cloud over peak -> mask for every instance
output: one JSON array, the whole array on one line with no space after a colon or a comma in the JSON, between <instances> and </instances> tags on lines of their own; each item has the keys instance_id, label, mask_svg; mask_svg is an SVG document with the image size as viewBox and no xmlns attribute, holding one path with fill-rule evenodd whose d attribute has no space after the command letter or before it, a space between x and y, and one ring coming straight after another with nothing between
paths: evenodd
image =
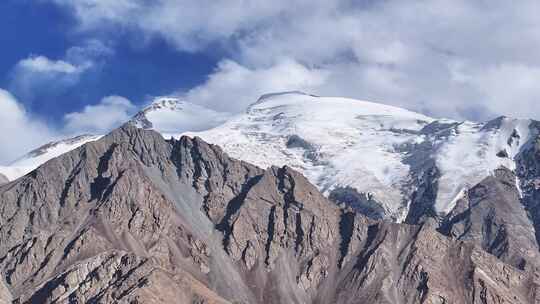
<instances>
[{"instance_id":1,"label":"cloud over peak","mask_svg":"<svg viewBox=\"0 0 540 304\"><path fill-rule=\"evenodd\" d=\"M83 110L79 112L67 113L64 118L65 125L64 127L65 131L72 134L89 133L101 134L102 133L107 132L116 127L129 120L136 110L136 107L127 99L121 96L117 96L116 95L104 97L97 105L86 105Z\"/></svg>"},{"instance_id":2,"label":"cloud over peak","mask_svg":"<svg viewBox=\"0 0 540 304\"><path fill-rule=\"evenodd\" d=\"M266 68L250 68L230 60L224 60L220 62L216 70L209 77L205 83L186 92L178 92L184 99L219 111L228 112L239 112L245 110L248 105L256 101L257 98L263 94L278 91L283 91L302 90L310 92L316 92L319 87L324 83L327 76L325 71L314 69L309 69L295 61L286 59L274 65Z\"/></svg>"},{"instance_id":3,"label":"cloud over peak","mask_svg":"<svg viewBox=\"0 0 540 304\"><path fill-rule=\"evenodd\" d=\"M39 56L31 55L30 57L22 60L18 63L18 68L23 69L29 71L40 73L61 73L70 74L77 73L87 68L87 66L75 66L72 64L62 60L55 61L48 58L44 56Z\"/></svg>"},{"instance_id":4,"label":"cloud over peak","mask_svg":"<svg viewBox=\"0 0 540 304\"><path fill-rule=\"evenodd\" d=\"M311 0L258 2L234 0L222 2L173 0L149 1L122 0L118 1L90 0L81 1L51 0L72 12L80 22L78 30L88 33L104 31L112 32L113 25L147 37L160 36L180 51L207 52L209 46L222 46L226 54L206 83L183 92L195 102L208 103L208 96L219 96L221 108L229 101L231 108L239 109L238 96L243 94L245 99L253 100L262 89L273 91L281 90L282 82L274 86L254 82L281 78L283 62L288 62L293 71L303 69L303 75L325 80L309 83L308 87L317 93L325 95L341 95L363 99L379 100L438 116L450 116L455 118L486 119L498 114L521 115L521 109L529 109L536 104L537 92L522 83L527 79L534 79L540 66L540 20L537 16L540 6L537 1L529 0L517 2L499 1L361 1L353 2L345 0L335 1ZM248 74L268 75L245 79L243 88L239 83L243 71ZM468 68L460 72L465 77L456 77L456 62L465 64ZM297 85L296 89L303 89L305 84L302 80L289 82L286 87ZM495 89L506 87L510 93L494 95ZM234 84L228 89L217 84L217 80ZM536 110L532 115L540 119L540 111ZM518 71L520 77L508 77Z\"/></svg>"},{"instance_id":5,"label":"cloud over peak","mask_svg":"<svg viewBox=\"0 0 540 304\"><path fill-rule=\"evenodd\" d=\"M81 111L65 114L62 126L54 127L43 120L27 112L21 101L17 100L10 92L0 89L0 135L0 165L8 164L29 151L49 142L63 138L84 134L103 134L129 120L138 109L129 100L121 96L109 96L105 97L95 105L87 105Z\"/></svg>"}]
</instances>

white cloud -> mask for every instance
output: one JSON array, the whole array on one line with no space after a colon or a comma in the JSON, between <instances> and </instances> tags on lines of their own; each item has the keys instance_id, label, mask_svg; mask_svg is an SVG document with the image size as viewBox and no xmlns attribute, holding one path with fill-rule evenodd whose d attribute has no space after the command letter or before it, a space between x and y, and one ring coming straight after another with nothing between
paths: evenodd
<instances>
[{"instance_id":1,"label":"white cloud","mask_svg":"<svg viewBox=\"0 0 540 304\"><path fill-rule=\"evenodd\" d=\"M289 1L280 0L272 1L252 1L232 0L223 2L208 0L193 1L173 0L148 1L136 0L83 0L79 1L63 0L50 0L71 10L80 22L80 30L85 31L105 27L117 32L119 27L123 29L135 29L149 36L160 35L179 48L186 50L197 50L217 40L228 39L246 28L257 24L263 19L268 19L296 6ZM309 1L302 0L306 5Z\"/></svg>"},{"instance_id":2,"label":"white cloud","mask_svg":"<svg viewBox=\"0 0 540 304\"><path fill-rule=\"evenodd\" d=\"M187 92L183 98L191 102L203 105L219 111L230 112L235 112L244 110L248 105L256 101L259 96L270 91L283 91L298 90L313 91L324 83L326 77L325 72L314 69L308 69L302 65L290 60L285 60L271 67L262 69L251 69L229 60L225 60L220 63L217 68L204 85L199 86Z\"/></svg>"},{"instance_id":3,"label":"white cloud","mask_svg":"<svg viewBox=\"0 0 540 304\"><path fill-rule=\"evenodd\" d=\"M0 165L6 165L32 150L52 141L85 133L98 134L103 134L129 120L137 109L128 99L120 96L106 96L98 104L85 106L81 111L66 114L62 126L54 127L39 118L27 112L21 102L16 99L10 92L0 89L0 135Z\"/></svg>"},{"instance_id":4,"label":"white cloud","mask_svg":"<svg viewBox=\"0 0 540 304\"><path fill-rule=\"evenodd\" d=\"M85 67L78 67L71 64L62 60L54 61L46 57L42 56L32 56L28 58L21 60L18 64L20 68L26 70L30 72L45 73L61 73L70 74L77 73L81 70L85 70Z\"/></svg>"},{"instance_id":5,"label":"white cloud","mask_svg":"<svg viewBox=\"0 0 540 304\"><path fill-rule=\"evenodd\" d=\"M10 85L10 90L14 92L18 96L30 103L39 93L49 92L53 93L58 92L67 87L75 85L79 80L82 73L90 67L88 63L80 66L61 60L53 60L43 56L35 56L33 55L20 61L13 70L12 75L12 79Z\"/></svg>"},{"instance_id":6,"label":"white cloud","mask_svg":"<svg viewBox=\"0 0 540 304\"><path fill-rule=\"evenodd\" d=\"M540 86L538 85L540 78L540 66L528 66L520 64L503 63L505 64L491 66L486 69L482 69L471 64L466 65L462 63L453 65L452 70L452 75L454 80L475 91L479 98L484 98L493 109L497 109L502 113L508 113L515 117L524 118L529 118L533 116L540 119Z\"/></svg>"},{"instance_id":7,"label":"white cloud","mask_svg":"<svg viewBox=\"0 0 540 304\"><path fill-rule=\"evenodd\" d=\"M88 105L80 112L67 113L64 118L65 124L64 128L66 133L76 134L85 133L90 133L99 134L110 131L112 129L119 126L131 118L137 108L126 98L119 96L106 96L96 105Z\"/></svg>"},{"instance_id":8,"label":"white cloud","mask_svg":"<svg viewBox=\"0 0 540 304\"><path fill-rule=\"evenodd\" d=\"M246 78L242 83L237 80L243 69L250 75L267 75L261 79L278 79L282 62L288 61L305 75L324 75L324 82L306 86L321 94L329 93L365 99L373 99L421 110L435 115L485 119L496 114L518 115L533 106L537 91L522 83L536 76L536 70L540 69L540 21L536 13L540 10L540 2L533 0L514 2L500 0L490 1L407 1L347 1L304 0L248 1L239 0L223 1L197 1L169 0L153 1L121 0L117 1L95 0L72 1L64 0L51 0L70 9L81 23L78 30L88 32L122 28L149 37L160 36L182 51L203 51L208 47L222 46L228 55L205 84L186 93L203 102L209 102L207 96L219 96L221 108L227 102L237 108L239 95L262 90L277 91L283 88L254 83L262 78ZM467 64L466 80L455 78L455 61ZM234 83L228 88L215 82L219 80ZM530 115L540 119L540 109L536 109ZM234 71L223 68L235 61ZM297 89L301 89L305 82L299 81Z\"/></svg>"},{"instance_id":9,"label":"white cloud","mask_svg":"<svg viewBox=\"0 0 540 304\"><path fill-rule=\"evenodd\" d=\"M12 72L12 78L10 86L10 90L29 103L40 93L47 92L52 93L59 92L66 88L77 84L84 73L90 70L100 63L101 58L111 55L113 51L98 40L88 40L83 45L70 48L66 51L64 58L58 59L53 59L40 55L31 55L27 58L20 60L15 66Z\"/></svg>"},{"instance_id":10,"label":"white cloud","mask_svg":"<svg viewBox=\"0 0 540 304\"><path fill-rule=\"evenodd\" d=\"M3 149L0 149L0 164L6 164L18 157L26 153L37 146L44 144L54 138L55 134L46 124L28 114L20 103L7 91L0 89L0 131L0 145Z\"/></svg>"},{"instance_id":11,"label":"white cloud","mask_svg":"<svg viewBox=\"0 0 540 304\"><path fill-rule=\"evenodd\" d=\"M93 39L89 39L91 40L86 40L83 44L71 47L66 51L65 58L70 62L82 66L86 65L91 66L98 64L101 59L105 58L114 54L114 50L109 46L105 44L99 40Z\"/></svg>"}]
</instances>

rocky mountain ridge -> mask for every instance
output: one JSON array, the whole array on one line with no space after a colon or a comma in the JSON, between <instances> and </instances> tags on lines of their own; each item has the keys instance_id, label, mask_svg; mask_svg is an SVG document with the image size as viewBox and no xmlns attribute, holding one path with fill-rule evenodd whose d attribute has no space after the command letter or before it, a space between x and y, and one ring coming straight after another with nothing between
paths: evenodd
<instances>
[{"instance_id":1,"label":"rocky mountain ridge","mask_svg":"<svg viewBox=\"0 0 540 304\"><path fill-rule=\"evenodd\" d=\"M265 169L231 158L217 146L208 144L198 138L183 137L166 141L160 134L128 124L106 136L49 161L28 175L0 187L0 298L15 303L440 303L539 303L538 245L531 238L530 221L523 217L537 209L515 200L520 194L513 171L502 169L469 192L441 228L429 220L420 225L400 224L370 219L346 205L339 206L329 201L302 175L290 167L272 167ZM538 177L533 165L540 160L537 145L523 162L528 169L521 173L533 180ZM524 197L536 195L533 181L530 189L521 185ZM492 211L486 213L484 208L474 209L480 204L489 205ZM519 219L527 233L513 226ZM506 197L499 198L498 191Z\"/></svg>"}]
</instances>

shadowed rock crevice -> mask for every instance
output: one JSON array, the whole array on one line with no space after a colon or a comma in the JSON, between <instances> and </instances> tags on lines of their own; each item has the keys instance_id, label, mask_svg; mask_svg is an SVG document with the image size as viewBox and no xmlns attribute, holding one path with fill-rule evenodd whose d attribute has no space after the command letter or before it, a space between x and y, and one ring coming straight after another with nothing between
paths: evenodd
<instances>
[{"instance_id":1,"label":"shadowed rock crevice","mask_svg":"<svg viewBox=\"0 0 540 304\"><path fill-rule=\"evenodd\" d=\"M337 187L331 191L328 198L332 201L338 204L344 204L354 209L358 212L373 219L381 220L385 217L385 212L380 203L374 200L371 194L367 193L359 193L356 189L349 187Z\"/></svg>"},{"instance_id":2,"label":"shadowed rock crevice","mask_svg":"<svg viewBox=\"0 0 540 304\"><path fill-rule=\"evenodd\" d=\"M111 182L111 177L103 175L108 171L109 163L118 144L114 143L109 148L99 159L97 170L98 175L90 185L91 193L91 200L101 200L104 194Z\"/></svg>"},{"instance_id":3,"label":"shadowed rock crevice","mask_svg":"<svg viewBox=\"0 0 540 304\"><path fill-rule=\"evenodd\" d=\"M420 303L425 303L427 299L429 290L428 284L429 278L427 273L421 270L420 275L420 281L417 290L420 296Z\"/></svg>"},{"instance_id":4,"label":"shadowed rock crevice","mask_svg":"<svg viewBox=\"0 0 540 304\"><path fill-rule=\"evenodd\" d=\"M281 234L282 238L281 242L283 243L284 239L287 235L288 230L292 228L289 225L290 211L295 211L292 206L296 207L297 211L302 208L295 200L294 194L295 188L295 179L287 172L291 169L285 167L277 169L278 189L283 195L283 230ZM295 225L295 232L297 228Z\"/></svg>"},{"instance_id":5,"label":"shadowed rock crevice","mask_svg":"<svg viewBox=\"0 0 540 304\"><path fill-rule=\"evenodd\" d=\"M234 221L234 218L244 203L247 195L251 188L259 182L263 175L259 175L249 179L246 177L247 181L242 187L240 194L238 195L232 200L227 204L226 213L222 220L216 227L220 231L224 234L224 247L228 249L231 233L231 228ZM208 210L205 210L207 214L208 214Z\"/></svg>"},{"instance_id":6,"label":"shadowed rock crevice","mask_svg":"<svg viewBox=\"0 0 540 304\"><path fill-rule=\"evenodd\" d=\"M339 250L340 254L338 262L338 267L342 267L343 262L348 253L354 229L355 214L352 212L342 212L341 217L339 224L340 242L340 246Z\"/></svg>"},{"instance_id":7,"label":"shadowed rock crevice","mask_svg":"<svg viewBox=\"0 0 540 304\"><path fill-rule=\"evenodd\" d=\"M265 263L268 267L270 264L270 250L272 243L274 239L275 229L275 222L276 206L272 206L274 207L271 207L270 212L268 217L267 236L267 240L265 246L265 252L266 254Z\"/></svg>"},{"instance_id":8,"label":"shadowed rock crevice","mask_svg":"<svg viewBox=\"0 0 540 304\"><path fill-rule=\"evenodd\" d=\"M68 195L73 183L76 179L77 175L81 173L83 163L84 163L86 156L86 152L84 149L81 153L81 158L70 174L70 175L67 180L60 196L60 205L63 206L65 205Z\"/></svg>"},{"instance_id":9,"label":"shadowed rock crevice","mask_svg":"<svg viewBox=\"0 0 540 304\"><path fill-rule=\"evenodd\" d=\"M420 224L427 218L437 218L438 216L433 208L433 204L436 200L439 186L439 179L441 175L439 168L433 162L418 178L417 184L419 185L417 190L413 192L408 212L404 223L415 224Z\"/></svg>"},{"instance_id":10,"label":"shadowed rock crevice","mask_svg":"<svg viewBox=\"0 0 540 304\"><path fill-rule=\"evenodd\" d=\"M382 238L376 242L377 238L381 237L380 234L380 229L379 224L373 224L368 227L367 233L367 237L364 245L358 256L358 259L354 267L356 269L360 271L364 270L370 258L384 240L386 236L386 229L382 233Z\"/></svg>"},{"instance_id":11,"label":"shadowed rock crevice","mask_svg":"<svg viewBox=\"0 0 540 304\"><path fill-rule=\"evenodd\" d=\"M295 247L295 252L298 254L304 241L304 231L302 227L302 218L301 213L297 213L296 216L296 226L295 230L296 234L295 244L294 249Z\"/></svg>"}]
</instances>

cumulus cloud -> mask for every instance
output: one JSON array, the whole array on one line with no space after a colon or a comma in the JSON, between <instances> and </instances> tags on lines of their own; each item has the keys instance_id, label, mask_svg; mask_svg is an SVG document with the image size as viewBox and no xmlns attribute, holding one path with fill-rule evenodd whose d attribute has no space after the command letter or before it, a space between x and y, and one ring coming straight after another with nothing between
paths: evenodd
<instances>
[{"instance_id":1,"label":"cumulus cloud","mask_svg":"<svg viewBox=\"0 0 540 304\"><path fill-rule=\"evenodd\" d=\"M67 62L61 60L55 61L43 56L32 56L28 58L23 60L18 63L19 67L26 70L39 73L58 73L71 74L79 72L82 68L83 71L85 68L84 66L80 67L75 66Z\"/></svg>"},{"instance_id":2,"label":"cumulus cloud","mask_svg":"<svg viewBox=\"0 0 540 304\"><path fill-rule=\"evenodd\" d=\"M270 1L248 1L234 0L223 2L208 0L195 1L171 0L150 1L138 0L84 0L80 1L62 0L49 0L67 8L78 18L81 31L105 28L117 31L119 27L125 29L132 29L142 32L148 36L159 35L166 39L180 49L194 51L199 49L217 40L226 40L246 29L259 23L263 19L270 23L270 18L295 7L294 3L282 0ZM306 4L310 1L301 0Z\"/></svg>"},{"instance_id":3,"label":"cumulus cloud","mask_svg":"<svg viewBox=\"0 0 540 304\"><path fill-rule=\"evenodd\" d=\"M219 111L228 112L236 112L244 110L248 105L256 101L256 98L265 93L273 91L280 91L303 90L307 92L314 91L324 83L326 76L324 71L319 71L315 69L309 69L299 63L289 60L282 61L275 65L268 68L258 69L245 67L233 61L225 60L219 63L218 67L203 85L193 88L184 94L184 98L190 101Z\"/></svg>"},{"instance_id":4,"label":"cumulus cloud","mask_svg":"<svg viewBox=\"0 0 540 304\"><path fill-rule=\"evenodd\" d=\"M25 110L23 106L7 91L0 89L0 128L3 132L0 132L0 145L3 149L0 149L0 164L5 164L26 153L37 146L46 143L55 137L55 132L49 128L46 124L35 118L30 116Z\"/></svg>"},{"instance_id":5,"label":"cumulus cloud","mask_svg":"<svg viewBox=\"0 0 540 304\"><path fill-rule=\"evenodd\" d=\"M530 115L540 119L540 110L535 108L537 92L528 82L536 78L540 63L540 19L536 15L540 8L540 2L533 0L514 2L500 0L490 1L347 1L302 0L290 1L195 1L172 0L150 1L124 0L115 1L97 0L72 1L64 0L50 0L71 10L79 21L78 30L89 32L120 27L149 37L160 36L182 51L206 51L209 47L221 46L227 55L206 83L185 93L199 101L208 103L210 96L216 96L223 107L239 108L238 96L261 90L281 91L280 83L275 87L254 82L269 79L279 79L283 62L302 71L305 76L325 79L305 86L319 94L343 95L363 99L371 99L423 111L436 116L450 116L458 118L486 119L499 114L522 116L529 109L534 109ZM267 75L244 80L243 85L238 80L242 71L250 75ZM229 88L217 84L217 80L234 84ZM299 80L297 89L301 89L305 83Z\"/></svg>"},{"instance_id":6,"label":"cumulus cloud","mask_svg":"<svg viewBox=\"0 0 540 304\"><path fill-rule=\"evenodd\" d=\"M11 79L10 90L27 102L31 102L37 95L45 92L54 93L59 92L78 83L82 75L90 70L100 63L101 58L111 55L114 51L97 40L90 40L81 45L73 47L68 49L64 57L59 59L53 59L40 55L32 55L19 61L15 66L12 72Z\"/></svg>"},{"instance_id":7,"label":"cumulus cloud","mask_svg":"<svg viewBox=\"0 0 540 304\"><path fill-rule=\"evenodd\" d=\"M50 124L26 111L22 103L6 90L0 89L0 131L0 166L8 164L32 150L52 141L85 133L96 134L104 134L130 119L137 109L128 99L120 96L106 96L98 103L94 105L87 105L79 112L68 113L64 117L63 125L54 127Z\"/></svg>"},{"instance_id":8,"label":"cumulus cloud","mask_svg":"<svg viewBox=\"0 0 540 304\"><path fill-rule=\"evenodd\" d=\"M101 134L121 125L123 123L130 119L136 110L136 107L126 98L119 96L106 96L97 105L86 105L81 112L75 112L66 114L64 118L65 124L64 128L66 133L76 134L87 133Z\"/></svg>"},{"instance_id":9,"label":"cumulus cloud","mask_svg":"<svg viewBox=\"0 0 540 304\"><path fill-rule=\"evenodd\" d=\"M50 92L52 93L59 92L63 89L74 85L78 82L81 74L91 66L89 64L77 65L61 60L56 60L50 59L44 56L31 55L31 56L20 61L15 67L12 74L12 80L9 88L20 97L29 102L39 93Z\"/></svg>"}]
</instances>

